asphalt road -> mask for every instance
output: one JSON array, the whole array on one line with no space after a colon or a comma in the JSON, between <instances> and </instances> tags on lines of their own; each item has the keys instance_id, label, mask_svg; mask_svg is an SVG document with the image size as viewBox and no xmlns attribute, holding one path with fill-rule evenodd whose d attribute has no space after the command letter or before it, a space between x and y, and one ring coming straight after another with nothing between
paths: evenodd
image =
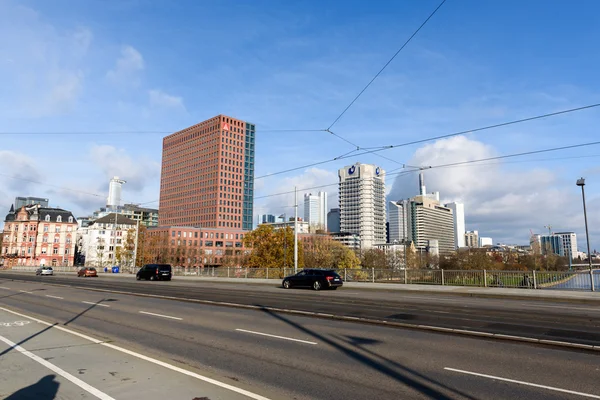
<instances>
[{"instance_id":1,"label":"asphalt road","mask_svg":"<svg viewBox=\"0 0 600 400\"><path fill-rule=\"evenodd\" d=\"M23 282L0 279L0 306L15 311L91 335L119 346L186 367L193 371L218 378L222 381L242 386L271 399L566 399L599 398L600 355L592 353L378 326L178 301L92 291L82 288L49 285L42 282ZM381 293L326 292L296 291L290 293L283 291L284 302L317 304L337 299L341 303L366 297L375 305ZM172 282L131 282L142 289L169 288L173 291L189 291L187 284ZM234 287L240 290L239 298L245 299L244 292L257 292L256 288L234 285L230 288L218 285L219 290L229 292L230 301ZM99 278L79 281L84 285L126 284ZM270 299L283 290L268 287L266 298ZM483 299L460 299L452 299L480 303ZM31 339L23 338L21 345L26 347ZM142 390L139 397L153 399ZM102 364L89 361L90 365L103 368ZM125 392L128 382L122 382L120 387Z\"/></svg>"},{"instance_id":2,"label":"asphalt road","mask_svg":"<svg viewBox=\"0 0 600 400\"><path fill-rule=\"evenodd\" d=\"M170 282L135 281L134 277L117 279L105 277L91 278L80 278L62 275L40 277L30 274L12 274L0 274L0 281L11 278L34 282L49 282L82 287L167 296L185 299L192 299L280 308L399 322L417 325L425 325L529 337L540 339L564 341L585 344L600 345L600 307L594 305L574 304L559 302L473 298L431 294L405 293L397 291L363 290L352 288L342 288L336 291L315 291L303 289L286 290L275 285L244 283L226 283L174 280Z\"/></svg>"}]
</instances>

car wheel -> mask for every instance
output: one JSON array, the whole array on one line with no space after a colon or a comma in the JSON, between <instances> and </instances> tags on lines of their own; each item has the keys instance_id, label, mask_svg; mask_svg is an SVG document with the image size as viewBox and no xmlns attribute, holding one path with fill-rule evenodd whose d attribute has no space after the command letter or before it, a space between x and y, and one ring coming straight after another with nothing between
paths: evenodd
<instances>
[{"instance_id":1,"label":"car wheel","mask_svg":"<svg viewBox=\"0 0 600 400\"><path fill-rule=\"evenodd\" d=\"M141 280L141 277L139 275L136 275L136 280L139 280L137 281Z\"/></svg>"},{"instance_id":2,"label":"car wheel","mask_svg":"<svg viewBox=\"0 0 600 400\"><path fill-rule=\"evenodd\" d=\"M157 280L156 279L156 278L153 274L151 277L150 275L150 280L153 281Z\"/></svg>"},{"instance_id":3,"label":"car wheel","mask_svg":"<svg viewBox=\"0 0 600 400\"><path fill-rule=\"evenodd\" d=\"M338 288L334 286L335 287L331 287L331 290L335 290Z\"/></svg>"},{"instance_id":4,"label":"car wheel","mask_svg":"<svg viewBox=\"0 0 600 400\"><path fill-rule=\"evenodd\" d=\"M319 281L315 281L312 286L315 291L319 291L320 290L322 286L320 282Z\"/></svg>"},{"instance_id":5,"label":"car wheel","mask_svg":"<svg viewBox=\"0 0 600 400\"><path fill-rule=\"evenodd\" d=\"M291 288L291 284L289 280L285 280L283 283L283 287L286 289L290 289Z\"/></svg>"}]
</instances>

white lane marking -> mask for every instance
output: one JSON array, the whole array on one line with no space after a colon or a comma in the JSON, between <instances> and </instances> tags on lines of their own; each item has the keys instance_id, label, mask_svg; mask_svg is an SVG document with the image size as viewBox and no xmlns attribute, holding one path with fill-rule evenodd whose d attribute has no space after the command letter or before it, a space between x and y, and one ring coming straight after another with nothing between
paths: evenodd
<instances>
[{"instance_id":1,"label":"white lane marking","mask_svg":"<svg viewBox=\"0 0 600 400\"><path fill-rule=\"evenodd\" d=\"M48 322L1 307L0 310L25 318L32 320L39 323L62 331L79 337L100 345L105 346L110 348L135 357L180 373L217 386L227 389L255 400L270 400L269 398L262 396L226 383L221 382L167 363L155 359L109 343L103 342L94 338Z\"/></svg>"},{"instance_id":2,"label":"white lane marking","mask_svg":"<svg viewBox=\"0 0 600 400\"><path fill-rule=\"evenodd\" d=\"M4 322L0 323L0 326L9 327L13 326L17 326L21 327L30 323L30 321L17 321L13 322Z\"/></svg>"},{"instance_id":3,"label":"white lane marking","mask_svg":"<svg viewBox=\"0 0 600 400\"><path fill-rule=\"evenodd\" d=\"M50 295L46 295L46 297L58 299L63 299L65 298L61 297Z\"/></svg>"},{"instance_id":4,"label":"white lane marking","mask_svg":"<svg viewBox=\"0 0 600 400\"><path fill-rule=\"evenodd\" d=\"M19 292L28 293L30 293L30 291L24 290L19 290Z\"/></svg>"},{"instance_id":5,"label":"white lane marking","mask_svg":"<svg viewBox=\"0 0 600 400\"><path fill-rule=\"evenodd\" d=\"M270 337L287 340L304 343L306 344L317 345L317 343L315 342L308 341L297 339L281 336L264 333L252 331L241 329L236 329L236 331L238 331L248 333L265 336Z\"/></svg>"},{"instance_id":6,"label":"white lane marking","mask_svg":"<svg viewBox=\"0 0 600 400\"><path fill-rule=\"evenodd\" d=\"M6 287L0 286L0 289L10 290L10 288Z\"/></svg>"},{"instance_id":7,"label":"white lane marking","mask_svg":"<svg viewBox=\"0 0 600 400\"><path fill-rule=\"evenodd\" d=\"M562 306L542 305L537 305L534 307L541 308L555 308L572 310L576 310L595 311L600 311L600 308L590 308L580 307Z\"/></svg>"},{"instance_id":8,"label":"white lane marking","mask_svg":"<svg viewBox=\"0 0 600 400\"><path fill-rule=\"evenodd\" d=\"M114 398L90 385L67 372L57 366L34 354L6 338L0 335L0 340L7 344L13 349L35 361L47 368L98 398L102 400L115 400Z\"/></svg>"},{"instance_id":9,"label":"white lane marking","mask_svg":"<svg viewBox=\"0 0 600 400\"><path fill-rule=\"evenodd\" d=\"M531 383L489 375L483 374L467 371L451 368L446 367L443 369L450 371L481 377L497 380L518 384L522 385L535 387L564 393L567 393L589 398L600 399L600 396L591 394L568 390L554 387Z\"/></svg>"},{"instance_id":10,"label":"white lane marking","mask_svg":"<svg viewBox=\"0 0 600 400\"><path fill-rule=\"evenodd\" d=\"M93 305L104 307L109 307L111 306L107 305L99 303L90 302L86 301L82 301L82 303Z\"/></svg>"},{"instance_id":11,"label":"white lane marking","mask_svg":"<svg viewBox=\"0 0 600 400\"><path fill-rule=\"evenodd\" d=\"M149 312L139 311L139 313L156 316L166 318L178 320L182 320L182 318L170 316L159 314Z\"/></svg>"}]
</instances>

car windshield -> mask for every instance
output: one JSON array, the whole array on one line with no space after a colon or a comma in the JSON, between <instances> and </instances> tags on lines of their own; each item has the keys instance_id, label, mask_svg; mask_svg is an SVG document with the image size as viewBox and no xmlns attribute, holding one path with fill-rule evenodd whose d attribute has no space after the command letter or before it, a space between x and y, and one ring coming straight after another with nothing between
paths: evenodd
<instances>
[{"instance_id":1,"label":"car windshield","mask_svg":"<svg viewBox=\"0 0 600 400\"><path fill-rule=\"evenodd\" d=\"M96 271L95 268L88 268L89 271Z\"/></svg>"},{"instance_id":2,"label":"car windshield","mask_svg":"<svg viewBox=\"0 0 600 400\"><path fill-rule=\"evenodd\" d=\"M171 271L171 266L169 265L159 265L159 271Z\"/></svg>"}]
</instances>

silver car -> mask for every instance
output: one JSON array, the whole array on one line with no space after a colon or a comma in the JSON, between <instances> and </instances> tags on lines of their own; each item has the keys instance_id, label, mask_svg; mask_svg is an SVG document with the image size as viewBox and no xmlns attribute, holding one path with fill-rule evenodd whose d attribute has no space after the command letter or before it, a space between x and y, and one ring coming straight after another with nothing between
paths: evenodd
<instances>
[{"instance_id":1,"label":"silver car","mask_svg":"<svg viewBox=\"0 0 600 400\"><path fill-rule=\"evenodd\" d=\"M36 275L53 275L53 271L52 267L51 267L43 266L45 267L41 267L36 270Z\"/></svg>"}]
</instances>

